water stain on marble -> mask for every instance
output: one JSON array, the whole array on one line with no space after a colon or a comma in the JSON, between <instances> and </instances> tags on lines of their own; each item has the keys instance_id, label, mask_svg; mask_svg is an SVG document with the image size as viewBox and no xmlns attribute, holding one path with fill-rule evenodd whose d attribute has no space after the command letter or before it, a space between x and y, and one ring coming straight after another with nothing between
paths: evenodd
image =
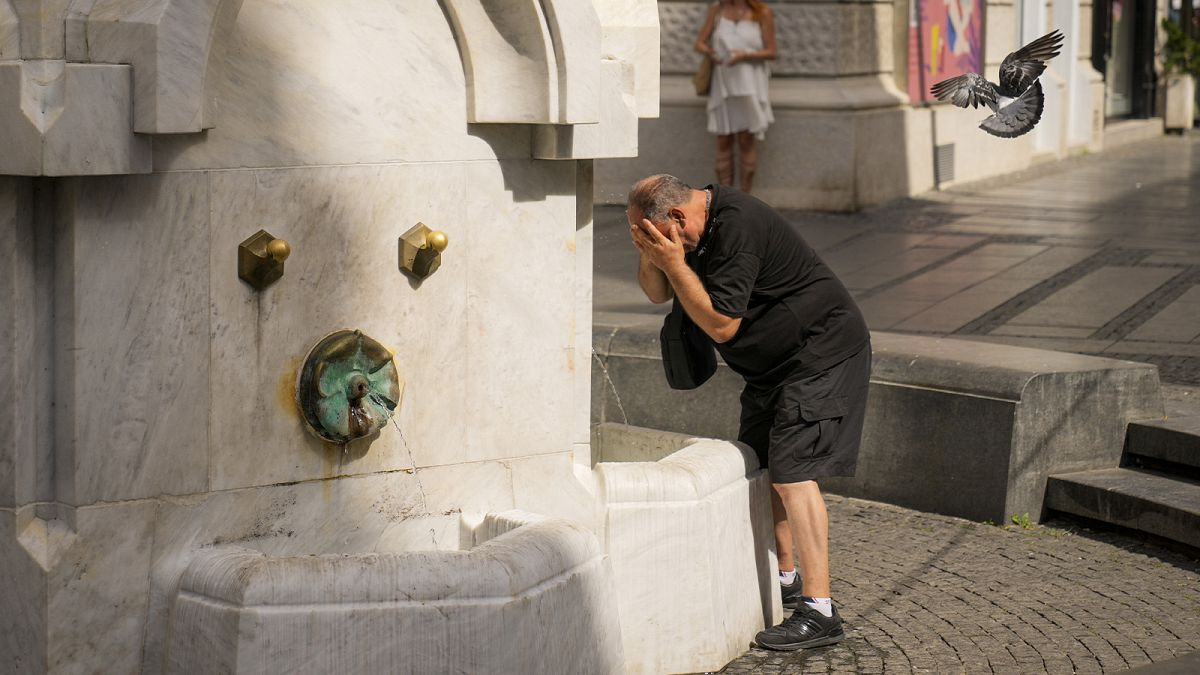
<instances>
[{"instance_id":1,"label":"water stain on marble","mask_svg":"<svg viewBox=\"0 0 1200 675\"><path fill-rule=\"evenodd\" d=\"M276 392L277 396L277 401L282 411L297 420L301 419L299 405L296 398L298 375L303 361L303 357L290 357L287 362L284 374L279 380Z\"/></svg>"}]
</instances>

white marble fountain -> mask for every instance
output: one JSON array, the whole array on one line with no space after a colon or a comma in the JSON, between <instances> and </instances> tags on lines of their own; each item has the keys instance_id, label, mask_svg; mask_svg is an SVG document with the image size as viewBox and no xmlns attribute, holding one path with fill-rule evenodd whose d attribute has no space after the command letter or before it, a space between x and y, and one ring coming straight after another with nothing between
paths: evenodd
<instances>
[{"instance_id":1,"label":"white marble fountain","mask_svg":"<svg viewBox=\"0 0 1200 675\"><path fill-rule=\"evenodd\" d=\"M291 672L649 672L714 670L745 648L754 632L779 611L764 546L765 483L741 450L725 442L671 440L669 457L638 455L637 433L613 431L595 468L590 425L592 159L636 154L638 118L658 114L658 20L655 0L25 0L0 3L0 668L22 673ZM399 394L384 426L347 444L314 435L296 397L304 358L323 337L346 328L376 339L394 359ZM401 270L402 238L419 222L446 234L439 267L422 280ZM252 251L255 274L246 273L238 247L261 231L274 248ZM681 560L711 593L683 594Z\"/></svg>"}]
</instances>

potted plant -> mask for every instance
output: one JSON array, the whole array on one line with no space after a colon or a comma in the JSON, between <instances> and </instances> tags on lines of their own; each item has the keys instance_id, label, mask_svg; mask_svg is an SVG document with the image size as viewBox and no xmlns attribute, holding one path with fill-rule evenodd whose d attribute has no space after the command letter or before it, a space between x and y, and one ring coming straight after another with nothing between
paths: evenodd
<instances>
[{"instance_id":1,"label":"potted plant","mask_svg":"<svg viewBox=\"0 0 1200 675\"><path fill-rule=\"evenodd\" d=\"M1190 37L1182 27L1165 17L1161 24L1167 37L1163 48L1165 79L1165 115L1164 126L1168 129L1190 129L1193 125L1195 110L1196 79L1200 74L1200 42Z\"/></svg>"}]
</instances>

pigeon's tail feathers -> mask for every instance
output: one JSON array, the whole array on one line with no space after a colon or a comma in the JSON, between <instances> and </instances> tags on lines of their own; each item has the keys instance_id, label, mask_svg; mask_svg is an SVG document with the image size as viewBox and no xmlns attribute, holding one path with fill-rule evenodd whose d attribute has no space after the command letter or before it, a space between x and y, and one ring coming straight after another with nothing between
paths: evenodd
<instances>
[{"instance_id":1,"label":"pigeon's tail feathers","mask_svg":"<svg viewBox=\"0 0 1200 675\"><path fill-rule=\"evenodd\" d=\"M987 118L980 124L980 128L993 135L1004 138L1014 138L1029 132L1039 122L1044 106L1044 97L1040 82L1035 81L1023 94Z\"/></svg>"},{"instance_id":2,"label":"pigeon's tail feathers","mask_svg":"<svg viewBox=\"0 0 1200 675\"><path fill-rule=\"evenodd\" d=\"M930 91L938 100L949 101L961 108L976 108L982 105L994 106L997 96L993 86L976 73L970 72L941 81L931 86Z\"/></svg>"}]
</instances>

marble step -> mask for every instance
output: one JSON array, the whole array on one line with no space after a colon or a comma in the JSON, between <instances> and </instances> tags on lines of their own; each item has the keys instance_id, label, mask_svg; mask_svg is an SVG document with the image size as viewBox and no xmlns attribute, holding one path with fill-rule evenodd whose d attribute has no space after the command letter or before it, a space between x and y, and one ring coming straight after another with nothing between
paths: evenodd
<instances>
[{"instance_id":1,"label":"marble step","mask_svg":"<svg viewBox=\"0 0 1200 675\"><path fill-rule=\"evenodd\" d=\"M1200 415L1132 423L1128 425L1125 451L1130 463L1137 464L1137 458L1145 458L1159 462L1164 462L1200 472ZM1165 466L1163 470L1170 471Z\"/></svg>"},{"instance_id":2,"label":"marble step","mask_svg":"<svg viewBox=\"0 0 1200 675\"><path fill-rule=\"evenodd\" d=\"M1114 468L1053 475L1048 478L1045 506L1050 509L1136 530L1173 540L1200 549L1200 481L1146 470L1127 468Z\"/></svg>"}]
</instances>

